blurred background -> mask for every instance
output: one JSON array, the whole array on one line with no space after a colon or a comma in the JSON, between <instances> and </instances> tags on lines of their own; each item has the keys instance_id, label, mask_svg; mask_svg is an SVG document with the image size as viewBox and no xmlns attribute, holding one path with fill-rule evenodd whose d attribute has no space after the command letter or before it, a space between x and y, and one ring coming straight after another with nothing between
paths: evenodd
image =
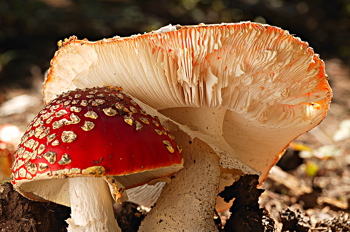
<instances>
[{"instance_id":1,"label":"blurred background","mask_svg":"<svg viewBox=\"0 0 350 232\"><path fill-rule=\"evenodd\" d=\"M57 41L73 35L91 40L96 40L111 37L115 35L126 36L150 31L169 24L184 24L213 23L247 21L261 22L280 27L308 42L323 59L337 58L345 62L350 61L350 0L223 0L106 0L10 0L0 0L0 90L3 92L10 88L31 88L33 84L33 78L48 69L50 60L57 48ZM6 96L1 96L0 103L5 100Z\"/></svg>"}]
</instances>

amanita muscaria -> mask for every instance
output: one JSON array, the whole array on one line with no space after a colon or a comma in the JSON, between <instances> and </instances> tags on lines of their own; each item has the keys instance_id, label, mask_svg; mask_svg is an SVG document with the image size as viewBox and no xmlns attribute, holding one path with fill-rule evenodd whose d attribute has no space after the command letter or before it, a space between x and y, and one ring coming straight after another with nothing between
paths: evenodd
<instances>
[{"instance_id":1,"label":"amanita muscaria","mask_svg":"<svg viewBox=\"0 0 350 232\"><path fill-rule=\"evenodd\" d=\"M99 88L79 89L63 93L46 105L29 125L15 154L15 159L12 169L12 182L16 190L30 199L41 201L50 201L71 207L72 211L69 223L68 231L120 231L115 219L112 206L114 201L119 201L125 189L144 184L156 179L168 176L182 168L182 157L173 137L161 124L157 118L149 115L132 99L117 88L103 87Z\"/></svg>"},{"instance_id":2,"label":"amanita muscaria","mask_svg":"<svg viewBox=\"0 0 350 232\"><path fill-rule=\"evenodd\" d=\"M168 26L149 33L124 38L116 37L93 42L72 37L60 43L60 47L52 61L44 87L45 100L49 101L62 90L105 85L120 86L146 109L159 117L176 137L178 142L183 148L185 168L176 173L176 177L165 188L156 205L142 223L140 231L216 231L212 218L216 196L223 187L230 184L241 175L249 173L260 173L260 182L266 178L271 167L275 164L290 142L303 133L318 125L326 115L332 95L327 79L323 62L306 43L279 28L263 24L243 22L241 23L189 26ZM218 202L217 209L221 210L226 207Z\"/></svg>"}]
</instances>

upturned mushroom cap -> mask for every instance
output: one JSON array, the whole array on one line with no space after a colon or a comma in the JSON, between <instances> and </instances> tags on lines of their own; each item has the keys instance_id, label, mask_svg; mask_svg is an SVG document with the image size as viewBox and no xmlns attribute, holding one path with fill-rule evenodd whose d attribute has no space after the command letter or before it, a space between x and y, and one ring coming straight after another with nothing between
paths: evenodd
<instances>
[{"instance_id":1,"label":"upturned mushroom cap","mask_svg":"<svg viewBox=\"0 0 350 232\"><path fill-rule=\"evenodd\" d=\"M331 100L331 90L328 84L323 62L306 43L277 27L248 22L230 24L187 26L169 26L150 33L123 38L118 37L92 42L72 37L60 43L60 47L52 60L44 88L45 101L53 99L59 91L83 87L110 85L122 86L127 93L183 126L182 129L193 137L197 137L209 144L221 158L220 162L223 168L234 169L241 169L246 173L254 173L249 167L259 171L263 180L284 151L287 145L298 136L319 124L325 116Z\"/></svg>"},{"instance_id":2,"label":"upturned mushroom cap","mask_svg":"<svg viewBox=\"0 0 350 232\"><path fill-rule=\"evenodd\" d=\"M73 178L77 176L91 176L102 177L108 182L113 197L117 201L124 188L128 188L141 185L155 179L168 176L182 168L182 157L174 139L160 123L158 119L149 115L134 101L116 88L102 87L82 90L78 89L66 92L62 94L45 106L30 124L22 139L15 155L15 161L12 167L12 182L15 188L26 197L36 200L47 200L69 206L69 197L67 193L67 178Z\"/></svg>"}]
</instances>

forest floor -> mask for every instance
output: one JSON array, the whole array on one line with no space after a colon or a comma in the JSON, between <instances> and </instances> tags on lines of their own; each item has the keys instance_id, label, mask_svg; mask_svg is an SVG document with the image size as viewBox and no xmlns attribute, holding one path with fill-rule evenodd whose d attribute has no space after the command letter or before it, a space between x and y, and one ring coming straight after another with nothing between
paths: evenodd
<instances>
[{"instance_id":1,"label":"forest floor","mask_svg":"<svg viewBox=\"0 0 350 232\"><path fill-rule=\"evenodd\" d=\"M264 189L259 201L260 206L268 211L270 216L275 222L273 231L350 231L350 87L350 70L340 61L335 59L326 61L326 69L334 95L330 110L325 120L318 126L309 132L299 137L295 146L291 147L279 165L273 168L269 177L259 188ZM35 202L34 207L32 203L14 192L9 184L0 186L0 231L65 231L65 225L64 221L69 215L69 209L50 203L43 203ZM41 93L41 84L43 80L43 75L38 67L30 67L30 73L33 87L29 89L11 87L0 94L0 125L14 125L21 131L25 131L27 125L40 110L43 105ZM124 231L135 231L134 227ZM227 214L223 213L222 217L223 221ZM136 213L132 207L129 212Z\"/></svg>"},{"instance_id":2,"label":"forest floor","mask_svg":"<svg viewBox=\"0 0 350 232\"><path fill-rule=\"evenodd\" d=\"M308 146L311 150L311 152L302 151L300 155L304 157L300 165L296 167L290 167L292 170L281 172L279 166L273 168L268 178L261 187L265 190L260 199L260 205L268 210L270 214L276 221L276 228L282 229L281 218L281 213L288 209L292 210L309 224L309 231L350 231L350 158L350 124L350 76L349 69L343 65L339 60L330 60L326 62L326 69L333 92L333 98L331 107L325 120L318 126L309 132L299 137L296 141ZM285 158L288 162L281 162L281 167L287 169L296 160L295 156L290 159L287 153Z\"/></svg>"}]
</instances>

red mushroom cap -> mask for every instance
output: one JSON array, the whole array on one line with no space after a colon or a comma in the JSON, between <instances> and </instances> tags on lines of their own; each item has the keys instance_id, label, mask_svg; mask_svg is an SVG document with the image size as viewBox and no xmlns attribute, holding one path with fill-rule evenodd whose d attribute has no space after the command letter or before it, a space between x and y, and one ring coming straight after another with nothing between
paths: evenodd
<instances>
[{"instance_id":1,"label":"red mushroom cap","mask_svg":"<svg viewBox=\"0 0 350 232\"><path fill-rule=\"evenodd\" d=\"M12 168L12 183L25 196L36 198L33 194L45 199L46 197L37 192L34 187L29 184L30 180L42 180L56 178L79 176L107 176L112 177L127 188L144 184L154 179L170 175L182 167L182 157L174 139L161 124L158 119L147 114L136 102L116 88L104 87L70 91L62 94L45 106L28 127L15 154L15 161Z\"/></svg>"}]
</instances>

